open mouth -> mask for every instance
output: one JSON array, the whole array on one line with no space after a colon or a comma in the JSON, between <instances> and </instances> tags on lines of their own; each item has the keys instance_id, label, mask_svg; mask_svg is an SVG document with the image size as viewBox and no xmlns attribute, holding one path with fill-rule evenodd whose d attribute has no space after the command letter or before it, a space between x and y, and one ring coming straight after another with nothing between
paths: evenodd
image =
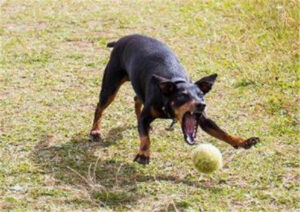
<instances>
[{"instance_id":1,"label":"open mouth","mask_svg":"<svg viewBox=\"0 0 300 212\"><path fill-rule=\"evenodd\" d=\"M190 145L194 145L195 143L195 141L194 141L196 137L198 125L198 119L197 114L190 112L186 112L183 117L182 122L182 129L184 136L185 141Z\"/></svg>"}]
</instances>

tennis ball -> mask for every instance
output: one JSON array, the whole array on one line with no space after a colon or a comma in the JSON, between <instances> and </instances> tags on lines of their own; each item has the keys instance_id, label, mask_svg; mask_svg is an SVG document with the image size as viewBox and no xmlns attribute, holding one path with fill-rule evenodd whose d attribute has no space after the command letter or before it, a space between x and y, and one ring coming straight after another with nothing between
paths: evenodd
<instances>
[{"instance_id":1,"label":"tennis ball","mask_svg":"<svg viewBox=\"0 0 300 212\"><path fill-rule=\"evenodd\" d=\"M199 172L202 172L208 174L213 172L218 169L222 168L223 163L222 159L222 155L219 149L214 146L211 144L201 144L195 149L194 149L192 157L193 162L196 168Z\"/></svg>"}]
</instances>

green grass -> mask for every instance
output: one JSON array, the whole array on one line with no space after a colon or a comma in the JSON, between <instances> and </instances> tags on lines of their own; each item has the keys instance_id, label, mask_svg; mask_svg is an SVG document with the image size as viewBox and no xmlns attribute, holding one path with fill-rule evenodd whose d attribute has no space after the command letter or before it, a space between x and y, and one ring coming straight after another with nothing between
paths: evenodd
<instances>
[{"instance_id":1,"label":"green grass","mask_svg":"<svg viewBox=\"0 0 300 212\"><path fill-rule=\"evenodd\" d=\"M299 200L299 85L299 1L276 0L272 1L260 0L186 1L49 1L29 1L11 0L2 2L1 6L0 131L0 210L7 211L130 211L295 211L300 209ZM177 54L192 79L196 80L209 73L219 73L214 89L207 96L208 114L230 133L245 137L256 136L261 137L261 143L249 150L237 150L201 132L197 133L199 142L211 142L222 151L225 164L224 168L211 176L201 175L193 168L190 152L194 149L184 143L179 125L173 132L164 130L171 121L156 120L153 124L151 165L144 167L133 162L139 144L133 104L134 94L129 83L123 86L113 104L108 108L103 120L103 144L90 144L88 136L99 91L104 68L111 50L105 47L106 43L131 33L140 33L155 37L167 43Z\"/></svg>"}]
</instances>

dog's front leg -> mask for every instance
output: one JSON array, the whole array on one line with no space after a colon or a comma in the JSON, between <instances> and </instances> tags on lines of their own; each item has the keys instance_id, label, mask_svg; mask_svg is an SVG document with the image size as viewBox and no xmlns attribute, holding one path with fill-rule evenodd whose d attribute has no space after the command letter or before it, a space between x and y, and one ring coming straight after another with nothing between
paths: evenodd
<instances>
[{"instance_id":1,"label":"dog's front leg","mask_svg":"<svg viewBox=\"0 0 300 212\"><path fill-rule=\"evenodd\" d=\"M235 148L239 148L240 147L245 149L249 149L252 146L259 142L259 138L257 137L252 137L248 139L244 139L239 137L230 135L226 133L226 132L219 128L215 122L205 116L205 114L203 114L199 120L199 124L200 126L205 132L214 137L224 141L228 143Z\"/></svg>"},{"instance_id":2,"label":"dog's front leg","mask_svg":"<svg viewBox=\"0 0 300 212\"><path fill-rule=\"evenodd\" d=\"M150 146L151 144L149 136L150 123L155 119L149 114L151 113L147 113L146 110L143 110L139 118L138 123L138 129L140 140L140 146L139 151L134 160L135 161L141 164L149 164L150 158Z\"/></svg>"}]
</instances>

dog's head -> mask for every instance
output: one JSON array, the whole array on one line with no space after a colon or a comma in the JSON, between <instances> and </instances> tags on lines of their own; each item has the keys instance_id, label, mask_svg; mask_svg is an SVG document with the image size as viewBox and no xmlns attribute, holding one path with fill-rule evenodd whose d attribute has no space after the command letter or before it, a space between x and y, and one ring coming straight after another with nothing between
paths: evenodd
<instances>
[{"instance_id":1,"label":"dog's head","mask_svg":"<svg viewBox=\"0 0 300 212\"><path fill-rule=\"evenodd\" d=\"M168 103L175 117L181 124L183 134L186 142L191 145L195 144L194 140L196 136L198 125L198 121L206 106L204 99L205 94L210 91L217 77L217 74L212 74L214 75L207 76L201 79L194 83L184 80L169 80L165 78L155 75L154 77L156 80L159 88L164 97L168 98Z\"/></svg>"}]
</instances>

